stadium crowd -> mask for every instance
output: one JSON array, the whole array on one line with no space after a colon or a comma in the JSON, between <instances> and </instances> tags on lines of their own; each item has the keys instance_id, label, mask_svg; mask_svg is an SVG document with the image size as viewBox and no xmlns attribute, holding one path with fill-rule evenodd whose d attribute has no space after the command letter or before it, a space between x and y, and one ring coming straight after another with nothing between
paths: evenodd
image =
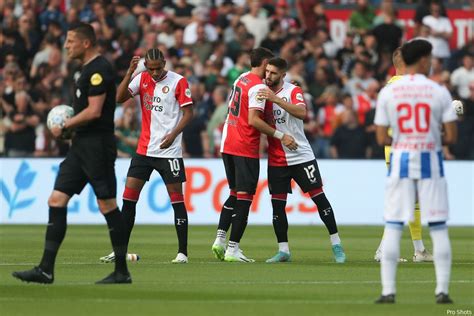
<instances>
[{"instance_id":1,"label":"stadium crowd","mask_svg":"<svg viewBox=\"0 0 474 316\"><path fill-rule=\"evenodd\" d=\"M249 50L259 46L267 47L290 63L286 79L303 87L309 109L305 124L306 133L318 158L383 158L383 150L375 142L374 112L378 92L395 72L391 60L392 52L401 44L405 31L397 19L397 7L401 1L334 0L330 1L304 0L148 0L69 1L73 4L65 10L65 0L6 0L1 3L0 62L0 96L2 116L0 122L0 154L10 157L47 157L64 155L68 148L67 143L54 140L45 126L47 112L58 104L72 104L71 86L79 65L65 60L63 45L68 27L80 21L91 23L96 32L101 53L116 67L118 84L127 70L133 55L143 56L146 50L157 46L165 55L168 68L186 77L190 83L194 105L194 118L182 133L186 157L218 157L222 127L227 113L227 95L234 80L249 68ZM448 41L452 33L452 24L446 16L445 4L433 1L402 1L415 7L415 35L429 38L434 47L431 78L448 88L454 98L463 100L466 114L458 119L459 139L457 144L445 149L446 159L474 159L474 41L457 50L450 50ZM130 157L134 151L140 130L140 111L132 99L116 107L116 133L120 157ZM342 5L353 9L349 22L349 31L341 48L330 37L325 7L328 3L333 6ZM264 144L261 150L265 156Z\"/></svg>"}]
</instances>

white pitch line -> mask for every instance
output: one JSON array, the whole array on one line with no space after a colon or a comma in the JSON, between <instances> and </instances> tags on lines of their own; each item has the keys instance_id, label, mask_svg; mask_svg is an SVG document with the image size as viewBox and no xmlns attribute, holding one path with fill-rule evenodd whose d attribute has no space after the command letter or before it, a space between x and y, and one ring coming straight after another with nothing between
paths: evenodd
<instances>
[{"instance_id":1,"label":"white pitch line","mask_svg":"<svg viewBox=\"0 0 474 316\"><path fill-rule=\"evenodd\" d=\"M146 260L146 262L142 261L138 262L128 262L128 264L133 265L144 265L148 266L153 265L170 265L177 266L169 261L156 261ZM97 261L98 262L57 262L56 265L107 265L106 263L102 263ZM315 266L328 264L332 264L336 265L334 261L329 261L325 262L318 262L314 263L302 262L285 263L284 265L301 265L308 266L310 265ZM226 265L234 265L219 261L190 261L188 265L196 264L207 265L221 264ZM0 263L0 266L24 266L37 265L37 263L29 262L20 262L18 263ZM345 265L358 264L362 264L371 263L375 265L379 265L379 262L369 261L351 261L345 263ZM474 262L453 262L452 265L474 265ZM267 264L263 261L257 261L259 262L243 264L244 265L258 264L263 264L266 266L275 266L275 264ZM411 264L413 262L404 262L399 265L403 266L407 264ZM416 265L427 265L431 263L416 263ZM233 264L238 266L241 264ZM338 265L336 266L340 267L343 265Z\"/></svg>"}]
</instances>

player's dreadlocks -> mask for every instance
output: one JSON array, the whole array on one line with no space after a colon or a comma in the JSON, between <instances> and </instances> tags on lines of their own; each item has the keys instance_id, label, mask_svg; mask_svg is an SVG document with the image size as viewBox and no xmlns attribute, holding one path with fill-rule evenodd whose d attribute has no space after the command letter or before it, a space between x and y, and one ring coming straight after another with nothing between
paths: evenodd
<instances>
[{"instance_id":1,"label":"player's dreadlocks","mask_svg":"<svg viewBox=\"0 0 474 316\"><path fill-rule=\"evenodd\" d=\"M156 48L152 48L147 51L146 56L145 55L146 60L165 60L164 55L161 50L160 50Z\"/></svg>"}]
</instances>

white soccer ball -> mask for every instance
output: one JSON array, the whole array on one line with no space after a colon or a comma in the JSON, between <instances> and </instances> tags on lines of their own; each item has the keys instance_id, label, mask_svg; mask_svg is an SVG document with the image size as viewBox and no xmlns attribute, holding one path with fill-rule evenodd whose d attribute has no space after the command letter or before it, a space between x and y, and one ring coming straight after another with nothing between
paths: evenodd
<instances>
[{"instance_id":1,"label":"white soccer ball","mask_svg":"<svg viewBox=\"0 0 474 316\"><path fill-rule=\"evenodd\" d=\"M47 126L51 131L51 128L56 127L60 127L60 128L64 127L65 121L70 118L74 115L74 110L71 106L67 105L59 105L51 109L47 117Z\"/></svg>"}]
</instances>

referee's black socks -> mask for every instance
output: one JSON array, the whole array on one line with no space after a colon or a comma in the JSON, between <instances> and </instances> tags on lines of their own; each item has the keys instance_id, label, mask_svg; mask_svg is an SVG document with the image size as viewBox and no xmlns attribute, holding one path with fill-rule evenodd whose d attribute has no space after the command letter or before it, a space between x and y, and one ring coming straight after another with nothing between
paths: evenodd
<instances>
[{"instance_id":1,"label":"referee's black socks","mask_svg":"<svg viewBox=\"0 0 474 316\"><path fill-rule=\"evenodd\" d=\"M137 201L134 201L123 199L122 214L125 225L126 231L125 233L126 243L128 246L130 238L132 230L133 229L136 215L136 207Z\"/></svg>"},{"instance_id":2,"label":"referee's black socks","mask_svg":"<svg viewBox=\"0 0 474 316\"><path fill-rule=\"evenodd\" d=\"M54 270L55 260L60 246L65 236L67 225L67 207L49 207L49 219L47 228L46 233L44 250L43 255L39 267L45 272L49 274L53 274Z\"/></svg>"},{"instance_id":3,"label":"referee's black socks","mask_svg":"<svg viewBox=\"0 0 474 316\"><path fill-rule=\"evenodd\" d=\"M111 240L112 245L115 255L115 271L119 272L123 274L127 274L128 272L126 261L127 248L126 239L126 229L124 220L121 212L117 208L105 214L104 215L109 229L109 233Z\"/></svg>"}]
</instances>

